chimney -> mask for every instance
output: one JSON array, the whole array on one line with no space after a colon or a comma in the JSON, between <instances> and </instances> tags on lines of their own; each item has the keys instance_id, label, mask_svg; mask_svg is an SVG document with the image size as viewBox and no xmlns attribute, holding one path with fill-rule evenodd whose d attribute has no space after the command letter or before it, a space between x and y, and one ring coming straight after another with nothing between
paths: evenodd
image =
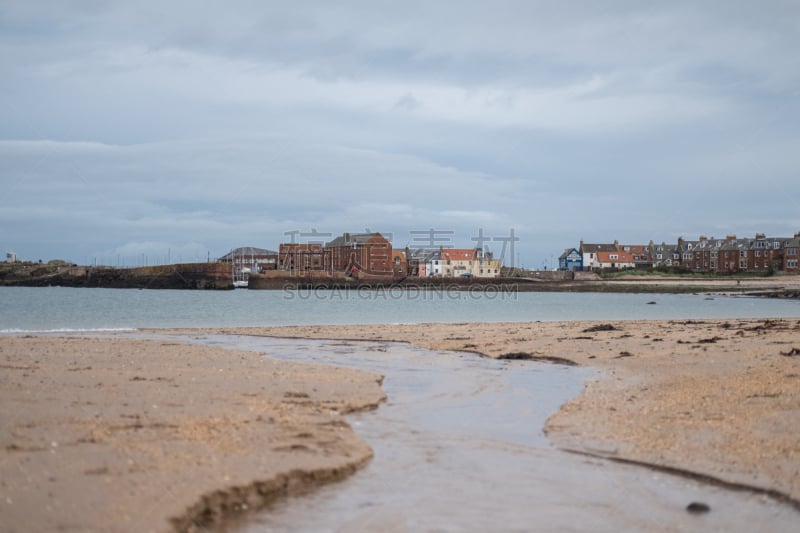
<instances>
[{"instance_id":1,"label":"chimney","mask_svg":"<svg viewBox=\"0 0 800 533\"><path fill-rule=\"evenodd\" d=\"M726 235L726 240L730 241L732 240L736 240L736 235L734 234L730 234Z\"/></svg>"},{"instance_id":2,"label":"chimney","mask_svg":"<svg viewBox=\"0 0 800 533\"><path fill-rule=\"evenodd\" d=\"M350 234L349 232L345 232L343 235L343 238L345 243L349 243L351 239L350 238Z\"/></svg>"},{"instance_id":3,"label":"chimney","mask_svg":"<svg viewBox=\"0 0 800 533\"><path fill-rule=\"evenodd\" d=\"M705 242L707 239L708 238L704 235L700 235L699 237L699 241L701 242Z\"/></svg>"},{"instance_id":4,"label":"chimney","mask_svg":"<svg viewBox=\"0 0 800 533\"><path fill-rule=\"evenodd\" d=\"M765 239L765 234L763 233L756 233L755 238L756 239Z\"/></svg>"}]
</instances>

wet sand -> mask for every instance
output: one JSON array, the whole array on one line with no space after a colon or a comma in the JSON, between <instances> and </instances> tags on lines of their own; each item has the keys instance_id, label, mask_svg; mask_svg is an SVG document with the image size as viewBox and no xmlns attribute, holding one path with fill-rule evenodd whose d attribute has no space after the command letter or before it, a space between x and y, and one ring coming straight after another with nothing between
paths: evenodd
<instances>
[{"instance_id":1,"label":"wet sand","mask_svg":"<svg viewBox=\"0 0 800 533\"><path fill-rule=\"evenodd\" d=\"M594 367L603 371L599 379L589 383L582 394L549 419L545 428L548 437L562 449L664 467L717 482L760 489L800 502L800 379L800 319L776 320L706 320L457 324L339 326L324 327L314 326L223 330L238 333L292 337L404 341L434 350L472 351L491 357L528 358Z\"/></svg>"},{"instance_id":2,"label":"wet sand","mask_svg":"<svg viewBox=\"0 0 800 533\"><path fill-rule=\"evenodd\" d=\"M349 475L371 458L371 448L351 430L341 414L376 407L384 398L379 375L359 371L273 361L254 353L186 345L174 342L114 339L0 337L0 530L9 532L56 531L99 531L154 532L191 530L194 522L201 524L248 506L257 507L277 496L295 493Z\"/></svg>"},{"instance_id":3,"label":"wet sand","mask_svg":"<svg viewBox=\"0 0 800 533\"><path fill-rule=\"evenodd\" d=\"M153 340L0 337L0 522L6 530L161 531L188 529L192 520L204 520L320 484L343 477L364 464L371 457L370 447L350 430L341 413L375 407L384 397L377 374L271 361L255 354ZM800 500L800 353L800 336L799 319L771 320L648 321L392 325L218 329L214 332L288 337L401 341L432 349L470 351L493 357L528 358L573 363L601 369L602 375L546 422L547 436L560 448L617 459L663 466L726 483L757 488Z\"/></svg>"}]
</instances>

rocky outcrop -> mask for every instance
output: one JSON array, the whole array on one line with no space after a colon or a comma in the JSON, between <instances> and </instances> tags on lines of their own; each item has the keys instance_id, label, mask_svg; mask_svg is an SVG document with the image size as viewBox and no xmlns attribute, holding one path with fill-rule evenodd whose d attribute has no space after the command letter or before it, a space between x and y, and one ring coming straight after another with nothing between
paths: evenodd
<instances>
[{"instance_id":1,"label":"rocky outcrop","mask_svg":"<svg viewBox=\"0 0 800 533\"><path fill-rule=\"evenodd\" d=\"M229 265L224 263L190 263L147 267L118 269L109 267L52 267L39 265L22 265L18 268L4 271L0 281L0 285L13 286L55 286L78 287L170 289L224 290L233 288L231 274Z\"/></svg>"}]
</instances>

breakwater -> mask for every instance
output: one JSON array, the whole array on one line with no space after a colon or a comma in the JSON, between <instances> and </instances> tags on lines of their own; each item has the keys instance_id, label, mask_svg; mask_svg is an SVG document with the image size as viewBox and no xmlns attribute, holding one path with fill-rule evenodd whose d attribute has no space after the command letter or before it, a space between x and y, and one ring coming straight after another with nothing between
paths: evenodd
<instances>
[{"instance_id":1,"label":"breakwater","mask_svg":"<svg viewBox=\"0 0 800 533\"><path fill-rule=\"evenodd\" d=\"M58 266L30 264L21 264L13 269L6 269L0 272L0 285L12 286L44 287L49 286L107 288L174 289L225 290L233 288L230 265L223 263L188 263L132 268L123 268L80 266Z\"/></svg>"}]
</instances>

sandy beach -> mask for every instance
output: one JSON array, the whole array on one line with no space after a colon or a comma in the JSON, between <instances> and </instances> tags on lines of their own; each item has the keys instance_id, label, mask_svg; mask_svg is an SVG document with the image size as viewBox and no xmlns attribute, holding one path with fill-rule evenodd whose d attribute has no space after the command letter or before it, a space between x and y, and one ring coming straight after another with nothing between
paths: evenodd
<instances>
[{"instance_id":1,"label":"sandy beach","mask_svg":"<svg viewBox=\"0 0 800 533\"><path fill-rule=\"evenodd\" d=\"M144 532L186 531L220 517L347 476L371 458L371 448L351 430L342 414L375 407L384 399L380 376L358 371L272 361L257 354L169 342L117 339L4 337L0 337L0 529L11 532L56 531L111 531Z\"/></svg>"},{"instance_id":2,"label":"sandy beach","mask_svg":"<svg viewBox=\"0 0 800 533\"><path fill-rule=\"evenodd\" d=\"M0 394L0 510L0 522L7 531L79 530L86 531L183 531L230 513L258 507L274 498L342 478L368 462L372 451L349 427L342 413L376 407L384 399L380 376L364 372L271 361L254 353L184 345L175 341L2 336L0 340L1 383ZM432 349L476 352L489 357L521 358L587 366L600 370L599 377L549 419L545 430L553 443L563 449L670 469L733 487L748 487L781 497L797 507L800 496L800 325L799 319L765 320L642 321L329 326L217 329L213 332L284 337L397 341ZM201 335L209 331L187 330L182 333Z\"/></svg>"}]
</instances>

